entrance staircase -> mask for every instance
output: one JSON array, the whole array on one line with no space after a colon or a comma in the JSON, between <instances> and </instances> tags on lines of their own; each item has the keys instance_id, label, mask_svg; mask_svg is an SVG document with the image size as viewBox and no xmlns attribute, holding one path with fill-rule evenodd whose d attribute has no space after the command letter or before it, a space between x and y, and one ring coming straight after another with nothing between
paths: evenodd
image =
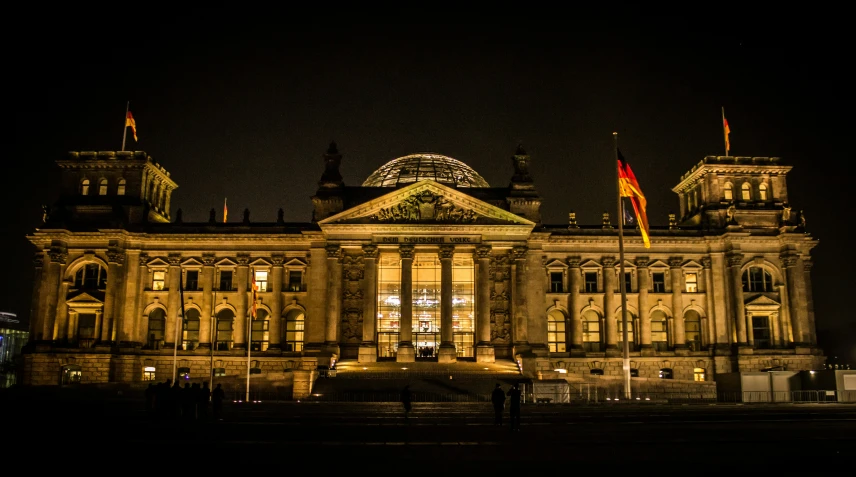
<instances>
[{"instance_id":1,"label":"entrance staircase","mask_svg":"<svg viewBox=\"0 0 856 477\"><path fill-rule=\"evenodd\" d=\"M345 360L337 362L335 368L324 373L314 382L309 401L344 402L398 402L400 392L405 385L409 385L415 402L481 402L490 400L490 393L498 382L505 391L514 383L526 383L530 381L521 374L516 362L509 360L504 360L493 363L481 363L462 361L451 363L422 362L404 363L392 362L360 363L355 360Z\"/></svg>"}]
</instances>

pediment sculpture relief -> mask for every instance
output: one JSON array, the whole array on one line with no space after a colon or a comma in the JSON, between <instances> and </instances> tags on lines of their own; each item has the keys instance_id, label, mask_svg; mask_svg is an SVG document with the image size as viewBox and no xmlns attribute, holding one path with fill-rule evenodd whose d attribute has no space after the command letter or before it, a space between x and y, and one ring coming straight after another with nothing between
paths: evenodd
<instances>
[{"instance_id":1,"label":"pediment sculpture relief","mask_svg":"<svg viewBox=\"0 0 856 477\"><path fill-rule=\"evenodd\" d=\"M422 191L411 196L396 205L379 210L371 219L380 222L390 222L394 223L431 221L453 223L470 223L476 221L476 215L474 211L456 206L443 197L430 191Z\"/></svg>"}]
</instances>

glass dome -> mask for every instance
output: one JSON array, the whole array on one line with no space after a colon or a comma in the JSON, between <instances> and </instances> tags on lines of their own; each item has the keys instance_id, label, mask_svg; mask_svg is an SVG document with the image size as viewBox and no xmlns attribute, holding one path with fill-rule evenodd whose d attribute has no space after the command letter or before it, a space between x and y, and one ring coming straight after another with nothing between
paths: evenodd
<instances>
[{"instance_id":1,"label":"glass dome","mask_svg":"<svg viewBox=\"0 0 856 477\"><path fill-rule=\"evenodd\" d=\"M473 169L464 163L451 157L430 153L419 153L397 158L387 163L378 169L367 178L362 185L368 187L393 187L403 184L415 183L424 180L430 180L459 187L472 187L485 188L490 187L486 180Z\"/></svg>"}]
</instances>

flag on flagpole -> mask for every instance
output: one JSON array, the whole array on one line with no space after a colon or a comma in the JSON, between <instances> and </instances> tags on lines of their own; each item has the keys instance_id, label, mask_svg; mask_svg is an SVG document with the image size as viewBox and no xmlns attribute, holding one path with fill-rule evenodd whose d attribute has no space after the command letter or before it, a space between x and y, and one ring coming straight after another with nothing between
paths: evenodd
<instances>
[{"instance_id":1,"label":"flag on flagpole","mask_svg":"<svg viewBox=\"0 0 856 477\"><path fill-rule=\"evenodd\" d=\"M136 143L137 140L138 141L136 129L136 124L132 114L129 110L126 114L126 121L125 126L127 127L131 127L133 136Z\"/></svg>"},{"instance_id":2,"label":"flag on flagpole","mask_svg":"<svg viewBox=\"0 0 856 477\"><path fill-rule=\"evenodd\" d=\"M723 127L725 143L726 154L727 156L730 149L730 143L729 139L730 129L728 123L726 119L723 114Z\"/></svg>"},{"instance_id":3,"label":"flag on flagpole","mask_svg":"<svg viewBox=\"0 0 856 477\"><path fill-rule=\"evenodd\" d=\"M224 198L224 212L223 222L226 223L227 221L227 216L228 212L227 205L227 200L228 199Z\"/></svg>"},{"instance_id":4,"label":"flag on flagpole","mask_svg":"<svg viewBox=\"0 0 856 477\"><path fill-rule=\"evenodd\" d=\"M636 179L634 174L619 150L617 150L618 162L618 172L620 196L629 198L635 213L641 233L645 248L650 248L649 227L646 212L646 200Z\"/></svg>"}]
</instances>

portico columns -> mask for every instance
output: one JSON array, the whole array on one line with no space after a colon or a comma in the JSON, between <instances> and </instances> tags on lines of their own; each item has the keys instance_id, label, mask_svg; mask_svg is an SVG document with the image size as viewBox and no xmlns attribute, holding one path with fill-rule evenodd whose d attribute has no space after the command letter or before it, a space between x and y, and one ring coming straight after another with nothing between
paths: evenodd
<instances>
[{"instance_id":1,"label":"portico columns","mask_svg":"<svg viewBox=\"0 0 856 477\"><path fill-rule=\"evenodd\" d=\"M476 327L477 337L476 358L477 362L495 362L495 351L490 341L490 270L491 246L487 245L481 245L476 248L476 255L478 266L477 287L477 299L476 303L477 311L477 318Z\"/></svg>"},{"instance_id":2,"label":"portico columns","mask_svg":"<svg viewBox=\"0 0 856 477\"><path fill-rule=\"evenodd\" d=\"M233 334L234 340L233 345L233 349L247 349L249 338L247 329L248 323L251 319L247 317L248 302L249 264L249 255L242 254L237 257L237 278L236 311L235 324Z\"/></svg>"},{"instance_id":3,"label":"portico columns","mask_svg":"<svg viewBox=\"0 0 856 477\"><path fill-rule=\"evenodd\" d=\"M169 265L168 276L167 315L165 325L165 337L164 348L169 349L174 348L177 339L181 339L181 337L176 336L177 320L182 319L179 317L180 305L180 283L181 277L180 260L180 256L171 254L168 258ZM96 331L98 328L99 323L96 323Z\"/></svg>"},{"instance_id":4,"label":"portico columns","mask_svg":"<svg viewBox=\"0 0 856 477\"><path fill-rule=\"evenodd\" d=\"M529 351L528 332L528 312L526 296L527 284L526 257L529 248L525 246L516 246L511 250L513 280L512 285L512 323L514 350L515 354Z\"/></svg>"},{"instance_id":5,"label":"portico columns","mask_svg":"<svg viewBox=\"0 0 856 477\"><path fill-rule=\"evenodd\" d=\"M202 312L200 317L199 330L199 349L208 349L212 346L211 339L211 334L213 310L213 292L214 264L215 258L213 254L205 254L202 258L203 264L201 280L202 290Z\"/></svg>"},{"instance_id":6,"label":"portico columns","mask_svg":"<svg viewBox=\"0 0 856 477\"><path fill-rule=\"evenodd\" d=\"M401 260L401 291L400 289L401 315L399 333L399 342L396 357L396 362L415 362L415 349L412 343L412 293L413 289L412 272L412 268L414 253L414 247L411 245L402 245L398 248Z\"/></svg>"},{"instance_id":7,"label":"portico columns","mask_svg":"<svg viewBox=\"0 0 856 477\"><path fill-rule=\"evenodd\" d=\"M681 267L682 257L671 257L669 260L671 277L672 299L672 308L674 324L674 349L680 350L686 349L685 330L685 325L683 313L682 292L682 269Z\"/></svg>"},{"instance_id":8,"label":"portico columns","mask_svg":"<svg viewBox=\"0 0 856 477\"><path fill-rule=\"evenodd\" d=\"M618 347L617 319L622 319L615 315L616 306L615 303L615 282L616 276L615 265L616 259L612 256L606 256L601 259L603 267L603 274L604 292L603 305L606 339L606 354L609 356L618 356L620 351Z\"/></svg>"},{"instance_id":9,"label":"portico columns","mask_svg":"<svg viewBox=\"0 0 856 477\"><path fill-rule=\"evenodd\" d=\"M326 246L327 262L327 292L326 315L325 338L325 346L328 352L338 354L338 336L339 322L341 318L342 290L342 270L343 252L338 244Z\"/></svg>"},{"instance_id":10,"label":"portico columns","mask_svg":"<svg viewBox=\"0 0 856 477\"><path fill-rule=\"evenodd\" d=\"M749 344L747 339L746 320L741 276L741 267L743 259L743 254L734 254L727 256L728 263L731 273L731 282L733 302L733 312L737 333L738 347L747 347Z\"/></svg>"},{"instance_id":11,"label":"portico columns","mask_svg":"<svg viewBox=\"0 0 856 477\"><path fill-rule=\"evenodd\" d=\"M452 313L452 298L453 293L452 282L453 278L452 269L452 261L454 253L454 246L448 245L444 245L440 247L439 256L441 264L441 295L440 299L441 303L441 342L439 348L438 363L451 362L455 362L457 357L453 336Z\"/></svg>"},{"instance_id":12,"label":"portico columns","mask_svg":"<svg viewBox=\"0 0 856 477\"><path fill-rule=\"evenodd\" d=\"M580 312L581 305L580 298L580 285L581 271L580 267L581 259L579 256L568 257L567 263L569 267L568 272L570 294L568 306L570 317L570 332L571 354L575 356L584 355L583 346L583 337L582 316Z\"/></svg>"},{"instance_id":13,"label":"portico columns","mask_svg":"<svg viewBox=\"0 0 856 477\"><path fill-rule=\"evenodd\" d=\"M640 330L640 352L642 356L655 356L651 339L651 321L649 311L648 299L649 275L649 257L637 257L635 263L637 267L638 295L638 306Z\"/></svg>"},{"instance_id":14,"label":"portico columns","mask_svg":"<svg viewBox=\"0 0 856 477\"><path fill-rule=\"evenodd\" d=\"M271 315L269 319L269 325L270 329L269 338L269 350L280 350L282 338L282 287L284 271L283 266L284 256L280 254L274 254L271 258L272 266L271 275L271 288L272 296L270 308L271 308Z\"/></svg>"}]
</instances>

